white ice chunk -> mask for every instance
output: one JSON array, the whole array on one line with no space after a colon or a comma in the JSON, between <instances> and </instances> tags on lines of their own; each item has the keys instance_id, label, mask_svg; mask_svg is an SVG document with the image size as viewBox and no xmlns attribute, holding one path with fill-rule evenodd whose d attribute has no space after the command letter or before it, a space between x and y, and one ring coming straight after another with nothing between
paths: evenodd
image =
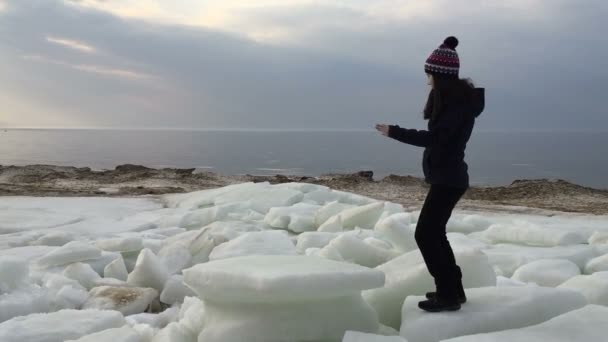
<instances>
[{"instance_id":1,"label":"white ice chunk","mask_svg":"<svg viewBox=\"0 0 608 342\"><path fill-rule=\"evenodd\" d=\"M52 301L53 308L56 310L63 309L80 309L84 303L85 303L89 296L88 292L84 289L79 288L68 285L62 287L55 293L54 297L50 297Z\"/></svg>"},{"instance_id":2,"label":"white ice chunk","mask_svg":"<svg viewBox=\"0 0 608 342\"><path fill-rule=\"evenodd\" d=\"M80 262L90 265L99 275L103 274L105 267L117 259L122 258L121 253L115 252L110 252L102 251L101 257L93 259L84 260Z\"/></svg>"},{"instance_id":3,"label":"white ice chunk","mask_svg":"<svg viewBox=\"0 0 608 342\"><path fill-rule=\"evenodd\" d=\"M318 232L341 232L344 230L342 218L339 214L334 216L333 216L327 220L320 226L318 228Z\"/></svg>"},{"instance_id":4,"label":"white ice chunk","mask_svg":"<svg viewBox=\"0 0 608 342\"><path fill-rule=\"evenodd\" d=\"M10 292L19 288L25 287L28 282L29 272L29 267L26 261L12 256L0 256L0 295L4 293Z\"/></svg>"},{"instance_id":5,"label":"white ice chunk","mask_svg":"<svg viewBox=\"0 0 608 342\"><path fill-rule=\"evenodd\" d=\"M604 254L604 255L591 259L585 266L584 271L585 274L591 274L597 272L604 271L608 271L608 254Z\"/></svg>"},{"instance_id":6,"label":"white ice chunk","mask_svg":"<svg viewBox=\"0 0 608 342\"><path fill-rule=\"evenodd\" d=\"M478 249L482 250L488 248L487 244L481 241L464 234L460 233L456 233L452 232L453 233L447 233L447 237L449 241L452 248L455 249Z\"/></svg>"},{"instance_id":7,"label":"white ice chunk","mask_svg":"<svg viewBox=\"0 0 608 342\"><path fill-rule=\"evenodd\" d=\"M149 249L143 249L139 255L134 270L129 275L127 279L127 283L132 286L145 287L151 287L161 292L165 283L168 279L169 275L165 267L161 262L156 255L154 255Z\"/></svg>"},{"instance_id":8,"label":"white ice chunk","mask_svg":"<svg viewBox=\"0 0 608 342\"><path fill-rule=\"evenodd\" d=\"M141 313L127 316L126 320L129 324L133 326L139 324L145 324L158 329L161 329L167 326L169 323L177 321L179 317L178 316L180 309L179 305L173 306L160 313Z\"/></svg>"},{"instance_id":9,"label":"white ice chunk","mask_svg":"<svg viewBox=\"0 0 608 342\"><path fill-rule=\"evenodd\" d=\"M497 276L497 281L496 286L499 287L504 287L523 286L527 285L529 284L509 278L501 276Z\"/></svg>"},{"instance_id":10,"label":"white ice chunk","mask_svg":"<svg viewBox=\"0 0 608 342\"><path fill-rule=\"evenodd\" d=\"M376 269L382 271L386 274L386 283L384 287L363 292L363 296L378 313L382 324L398 329L401 323L401 305L407 296L422 295L435 289L433 278L429 273L419 250L415 250L377 267ZM482 251L469 249L459 250L454 250L457 263L460 267L463 274L463 284L465 288L488 286L494 286L496 282L496 276L485 255Z\"/></svg>"},{"instance_id":11,"label":"white ice chunk","mask_svg":"<svg viewBox=\"0 0 608 342\"><path fill-rule=\"evenodd\" d=\"M399 336L387 336L371 334L364 333L351 331L347 331L343 338L342 342L407 342L405 339Z\"/></svg>"},{"instance_id":12,"label":"white ice chunk","mask_svg":"<svg viewBox=\"0 0 608 342\"><path fill-rule=\"evenodd\" d=\"M549 287L555 287L567 280L581 274L579 267L569 260L553 259L540 259L522 266L515 271L512 277L512 279L528 283L536 283L537 285Z\"/></svg>"},{"instance_id":13,"label":"white ice chunk","mask_svg":"<svg viewBox=\"0 0 608 342\"><path fill-rule=\"evenodd\" d=\"M593 246L585 245L562 246L550 247L538 247L524 246L505 244L499 244L483 250L488 257L490 262L498 271L499 274L510 278L516 269L523 265L539 259L560 259L569 260L575 263L579 268L583 269L588 261L598 255L597 251Z\"/></svg>"},{"instance_id":14,"label":"white ice chunk","mask_svg":"<svg viewBox=\"0 0 608 342\"><path fill-rule=\"evenodd\" d=\"M423 342L440 341L445 339L467 335L519 328L538 324L565 313L582 307L587 304L585 298L579 293L569 290L530 286L519 286L517 287L490 287L470 289L466 291L468 302L457 312L445 312L430 314L418 308L418 304L424 297L411 296L406 299L403 305L401 336L411 341Z\"/></svg>"},{"instance_id":15,"label":"white ice chunk","mask_svg":"<svg viewBox=\"0 0 608 342\"><path fill-rule=\"evenodd\" d=\"M58 231L54 231L49 233L42 236L30 244L34 245L55 246L62 246L72 241L76 240L76 234L70 232Z\"/></svg>"},{"instance_id":16,"label":"white ice chunk","mask_svg":"<svg viewBox=\"0 0 608 342\"><path fill-rule=\"evenodd\" d=\"M303 203L299 203L289 207L276 207L270 208L264 219L264 222L274 228L283 229L287 229L296 233L301 233L307 231L312 231L316 229L314 221L315 214L320 207L321 206Z\"/></svg>"},{"instance_id":17,"label":"white ice chunk","mask_svg":"<svg viewBox=\"0 0 608 342\"><path fill-rule=\"evenodd\" d=\"M37 262L40 267L47 267L65 265L85 260L98 258L101 257L101 250L87 243L76 241L72 241L50 252L39 258Z\"/></svg>"},{"instance_id":18,"label":"white ice chunk","mask_svg":"<svg viewBox=\"0 0 608 342\"><path fill-rule=\"evenodd\" d=\"M377 315L372 308L364 302L359 294L355 295L313 300L306 300L299 302L284 302L256 303L232 305L221 305L210 302L205 303L204 327L199 336L199 341L212 342L232 342L255 341L273 342L292 341L340 341L346 331L351 330L367 332L377 332L379 327Z\"/></svg>"},{"instance_id":19,"label":"white ice chunk","mask_svg":"<svg viewBox=\"0 0 608 342\"><path fill-rule=\"evenodd\" d=\"M304 255L309 256L320 257L336 261L344 261L344 259L339 253L336 249L329 249L313 248L309 248L305 251Z\"/></svg>"},{"instance_id":20,"label":"white ice chunk","mask_svg":"<svg viewBox=\"0 0 608 342\"><path fill-rule=\"evenodd\" d=\"M101 249L106 251L117 252L127 252L140 251L143 247L143 243L141 238L137 237L126 237L122 238L115 238L100 240L96 241L96 245Z\"/></svg>"},{"instance_id":21,"label":"white ice chunk","mask_svg":"<svg viewBox=\"0 0 608 342\"><path fill-rule=\"evenodd\" d=\"M179 323L185 330L190 332L196 336L202 331L204 322L205 308L204 304L199 298L195 297L186 297L180 309L179 316Z\"/></svg>"},{"instance_id":22,"label":"white ice chunk","mask_svg":"<svg viewBox=\"0 0 608 342\"><path fill-rule=\"evenodd\" d=\"M494 243L509 243L522 244L536 246L545 246L547 247L572 245L585 243L587 239L585 235L574 232L562 231L555 229L547 229L529 222L520 220L513 224L495 224L489 227L483 234L484 238Z\"/></svg>"},{"instance_id":23,"label":"white ice chunk","mask_svg":"<svg viewBox=\"0 0 608 342\"><path fill-rule=\"evenodd\" d=\"M364 239L362 241L371 246L382 249L389 250L393 249L393 248L392 244L384 240L374 237L368 237ZM398 253L401 254L403 253Z\"/></svg>"},{"instance_id":24,"label":"white ice chunk","mask_svg":"<svg viewBox=\"0 0 608 342\"><path fill-rule=\"evenodd\" d=\"M341 195L330 189L320 189L305 193L302 202L314 203L319 205L323 205L327 204L331 202L337 202L341 197Z\"/></svg>"},{"instance_id":25,"label":"white ice chunk","mask_svg":"<svg viewBox=\"0 0 608 342\"><path fill-rule=\"evenodd\" d=\"M540 324L518 329L514 329L475 335L466 336L445 340L442 342L519 342L542 341L561 342L584 341L605 341L606 337L606 326L608 326L608 308L602 306L592 305L588 305L582 308L565 313Z\"/></svg>"},{"instance_id":26,"label":"white ice chunk","mask_svg":"<svg viewBox=\"0 0 608 342\"><path fill-rule=\"evenodd\" d=\"M493 220L487 217L479 215L471 215L453 214L449 220L447 226L447 232L456 232L466 234L485 231L487 229L494 223Z\"/></svg>"},{"instance_id":27,"label":"white ice chunk","mask_svg":"<svg viewBox=\"0 0 608 342\"><path fill-rule=\"evenodd\" d=\"M252 255L297 255L295 247L289 238L287 232L283 231L265 231L261 232L246 233L233 240L224 243L214 248L209 257L210 260L217 260Z\"/></svg>"},{"instance_id":28,"label":"white ice chunk","mask_svg":"<svg viewBox=\"0 0 608 342\"><path fill-rule=\"evenodd\" d=\"M66 268L63 272L63 275L68 278L75 280L88 290L96 286L97 281L101 279L100 275L95 272L88 264L78 263L73 263Z\"/></svg>"},{"instance_id":29,"label":"white ice chunk","mask_svg":"<svg viewBox=\"0 0 608 342\"><path fill-rule=\"evenodd\" d=\"M179 303L183 302L185 297L191 296L195 296L194 292L188 287L183 283L183 275L173 275L166 283L160 297L161 302L168 304L172 304Z\"/></svg>"},{"instance_id":30,"label":"white ice chunk","mask_svg":"<svg viewBox=\"0 0 608 342\"><path fill-rule=\"evenodd\" d=\"M347 209L355 207L356 206L348 204L337 202L339 201L334 201L327 204L322 207L315 213L314 221L315 227L319 227L325 223L330 217L334 216Z\"/></svg>"},{"instance_id":31,"label":"white ice chunk","mask_svg":"<svg viewBox=\"0 0 608 342\"><path fill-rule=\"evenodd\" d=\"M79 310L63 310L57 312L46 314L33 314L26 316L16 317L0 324L0 341L5 342L62 342L73 339L77 339L95 332L124 326L126 322L123 317L118 311Z\"/></svg>"},{"instance_id":32,"label":"white ice chunk","mask_svg":"<svg viewBox=\"0 0 608 342\"><path fill-rule=\"evenodd\" d=\"M127 281L128 273L122 256L117 259L113 261L104 268L104 277L109 278L113 278L125 281Z\"/></svg>"},{"instance_id":33,"label":"white ice chunk","mask_svg":"<svg viewBox=\"0 0 608 342\"><path fill-rule=\"evenodd\" d=\"M332 188L332 192L337 196L337 200L342 203L350 204L360 206L378 202L378 201L372 198L352 193L338 190L333 190Z\"/></svg>"},{"instance_id":34,"label":"white ice chunk","mask_svg":"<svg viewBox=\"0 0 608 342\"><path fill-rule=\"evenodd\" d=\"M190 266L192 259L192 255L189 248L190 244L184 241L180 241L164 247L159 252L158 256L160 260L167 270L170 275L175 274L181 272L181 270Z\"/></svg>"},{"instance_id":35,"label":"white ice chunk","mask_svg":"<svg viewBox=\"0 0 608 342\"><path fill-rule=\"evenodd\" d=\"M198 334L195 334L185 329L182 324L176 323L171 323L157 333L151 341L152 342L198 342Z\"/></svg>"},{"instance_id":36,"label":"white ice chunk","mask_svg":"<svg viewBox=\"0 0 608 342\"><path fill-rule=\"evenodd\" d=\"M121 312L124 315L130 315L144 312L158 296L158 291L151 288L127 287L121 287L101 286L92 289L89 293L89 299L84 303L83 308L86 309L113 310Z\"/></svg>"},{"instance_id":37,"label":"white ice chunk","mask_svg":"<svg viewBox=\"0 0 608 342\"><path fill-rule=\"evenodd\" d=\"M376 247L366 243L360 239L350 234L343 234L332 240L327 246L326 245L323 249L327 255L331 255L334 250L346 261L368 267L375 267L388 261L398 256L399 252Z\"/></svg>"},{"instance_id":38,"label":"white ice chunk","mask_svg":"<svg viewBox=\"0 0 608 342\"><path fill-rule=\"evenodd\" d=\"M326 246L332 240L338 236L338 235L334 233L322 232L305 232L298 235L296 249L298 253L303 254L307 249L312 248L322 248Z\"/></svg>"},{"instance_id":39,"label":"white ice chunk","mask_svg":"<svg viewBox=\"0 0 608 342\"><path fill-rule=\"evenodd\" d=\"M608 232L606 231L598 231L594 233L593 233L589 239L587 243L595 245L604 244L608 244Z\"/></svg>"},{"instance_id":40,"label":"white ice chunk","mask_svg":"<svg viewBox=\"0 0 608 342\"><path fill-rule=\"evenodd\" d=\"M109 329L99 332L82 337L76 340L71 340L66 342L133 342L143 342L140 337L136 330L130 327L124 326L126 327Z\"/></svg>"},{"instance_id":41,"label":"white ice chunk","mask_svg":"<svg viewBox=\"0 0 608 342\"><path fill-rule=\"evenodd\" d=\"M608 306L608 272L598 272L591 275L579 275L561 284L558 288L575 290L583 294L587 298L588 303Z\"/></svg>"},{"instance_id":42,"label":"white ice chunk","mask_svg":"<svg viewBox=\"0 0 608 342\"><path fill-rule=\"evenodd\" d=\"M8 320L14 317L26 315L34 313L41 313L53 311L48 292L43 288L37 287L39 286L28 285L16 291L0 295L0 323Z\"/></svg>"},{"instance_id":43,"label":"white ice chunk","mask_svg":"<svg viewBox=\"0 0 608 342\"><path fill-rule=\"evenodd\" d=\"M308 299L332 298L336 296L352 294L362 290L382 286L384 282L384 275L381 271L373 270L356 265L338 262L315 257L297 256L252 256L220 260L198 265L184 271L184 281L199 297L215 301L246 303L307 300Z\"/></svg>"},{"instance_id":44,"label":"white ice chunk","mask_svg":"<svg viewBox=\"0 0 608 342\"><path fill-rule=\"evenodd\" d=\"M373 203L345 210L338 214L342 218L343 227L346 229L353 229L357 227L367 229L372 229L378 221L384 209L384 202L376 202Z\"/></svg>"},{"instance_id":45,"label":"white ice chunk","mask_svg":"<svg viewBox=\"0 0 608 342\"><path fill-rule=\"evenodd\" d=\"M381 234L398 250L402 252L407 252L418 249L414 234L416 229L411 224L411 213L399 213L390 216L378 222L374 229Z\"/></svg>"},{"instance_id":46,"label":"white ice chunk","mask_svg":"<svg viewBox=\"0 0 608 342\"><path fill-rule=\"evenodd\" d=\"M207 208L200 209L192 211L183 217L179 225L184 228L189 229L199 229L216 221L231 220L241 220L250 215L251 211L247 203L243 202L224 204Z\"/></svg>"},{"instance_id":47,"label":"white ice chunk","mask_svg":"<svg viewBox=\"0 0 608 342\"><path fill-rule=\"evenodd\" d=\"M258 222L252 221L253 222L235 221L218 221L208 225L203 228L206 234L210 234L218 238L222 238L225 240L231 240L235 238L244 233L262 231L272 228L266 224L262 222Z\"/></svg>"}]
</instances>

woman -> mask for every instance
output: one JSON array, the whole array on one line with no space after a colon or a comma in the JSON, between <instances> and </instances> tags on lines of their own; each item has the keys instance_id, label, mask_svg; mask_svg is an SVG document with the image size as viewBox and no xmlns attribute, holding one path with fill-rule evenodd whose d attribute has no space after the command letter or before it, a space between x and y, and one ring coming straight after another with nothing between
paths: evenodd
<instances>
[{"instance_id":1,"label":"woman","mask_svg":"<svg viewBox=\"0 0 608 342\"><path fill-rule=\"evenodd\" d=\"M470 137L477 116L484 110L484 89L475 89L471 82L459 78L459 58L456 49L459 41L454 37L448 37L440 47L433 52L426 62L425 69L431 89L424 111L424 118L428 120L428 130L405 129L395 125L377 125L376 127L382 134L407 144L425 148L423 156L423 170L426 182L430 184L430 188L421 211L415 233L415 237L430 274L435 278L436 291L427 293L427 300L419 302L420 309L432 312L459 310L466 298L463 286L461 269L456 263L454 255L446 235L446 225L454 207L469 187L468 166L464 160L466 145Z\"/></svg>"}]
</instances>

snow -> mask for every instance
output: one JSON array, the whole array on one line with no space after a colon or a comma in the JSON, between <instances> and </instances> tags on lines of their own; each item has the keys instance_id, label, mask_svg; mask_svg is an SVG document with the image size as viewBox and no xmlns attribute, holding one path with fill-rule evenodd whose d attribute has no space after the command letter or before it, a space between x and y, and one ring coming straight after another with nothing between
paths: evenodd
<instances>
[{"instance_id":1,"label":"snow","mask_svg":"<svg viewBox=\"0 0 608 342\"><path fill-rule=\"evenodd\" d=\"M605 341L606 337L606 326L608 326L608 308L602 306L592 305L588 305L584 307L561 315L540 324L519 329L514 329L490 333L467 336L445 340L442 342L518 342L541 341L561 342L582 341Z\"/></svg>"},{"instance_id":2,"label":"snow","mask_svg":"<svg viewBox=\"0 0 608 342\"><path fill-rule=\"evenodd\" d=\"M77 339L86 335L108 329L123 327L126 323L121 313L114 311L84 310L63 310L57 312L45 314L33 314L25 316L16 317L6 322L0 323L0 341L5 342L63 342L68 340Z\"/></svg>"},{"instance_id":3,"label":"snow","mask_svg":"<svg viewBox=\"0 0 608 342\"><path fill-rule=\"evenodd\" d=\"M515 271L512 277L513 280L515 280L527 283L534 283L540 286L555 287L567 280L581 274L580 269L576 264L568 260L554 259L540 259L522 266Z\"/></svg>"},{"instance_id":4,"label":"snow","mask_svg":"<svg viewBox=\"0 0 608 342\"><path fill-rule=\"evenodd\" d=\"M542 323L562 313L564 328L584 329L574 313L589 314L577 309L584 303L608 305L608 216L555 213L546 215L456 211L448 223L448 238L464 275L463 280L469 300L459 312L428 314L417 308L418 298L435 287L413 238L419 212L404 209L401 205L306 183L243 183L222 188L168 196L132 198L50 198L0 197L0 323L1 330L26 318L33 337L24 339L20 330L12 338L27 341L46 341L45 328L50 340L137 340L143 342L200 341L342 341L347 330L352 331L348 337L374 341L394 341L399 330L423 335L422 340L480 332L517 328L508 334L521 340L535 332L553 341L551 329L529 330L523 326ZM120 315L120 322L58 338L51 323L55 314L85 307L110 309L103 312L131 314L125 322ZM415 330L430 318L433 329ZM459 319L465 320L460 331L451 324ZM35 313L49 313L46 319L35 319ZM82 309L84 321L92 311ZM565 305L576 297L577 305Z\"/></svg>"},{"instance_id":5,"label":"snow","mask_svg":"<svg viewBox=\"0 0 608 342\"><path fill-rule=\"evenodd\" d=\"M587 302L581 294L571 290L549 288L533 286L518 286L516 287L490 287L470 289L466 290L468 302L457 313L453 312L430 313L422 311L417 307L418 303L423 297L411 296L406 299L403 305L402 314L401 336L409 340L423 342L439 341L450 338L467 335L519 328L541 323L559 315L585 306Z\"/></svg>"},{"instance_id":6,"label":"snow","mask_svg":"<svg viewBox=\"0 0 608 342\"><path fill-rule=\"evenodd\" d=\"M408 341L399 336L386 336L371 334L364 333L351 331L347 331L343 338L342 342L406 342Z\"/></svg>"}]
</instances>

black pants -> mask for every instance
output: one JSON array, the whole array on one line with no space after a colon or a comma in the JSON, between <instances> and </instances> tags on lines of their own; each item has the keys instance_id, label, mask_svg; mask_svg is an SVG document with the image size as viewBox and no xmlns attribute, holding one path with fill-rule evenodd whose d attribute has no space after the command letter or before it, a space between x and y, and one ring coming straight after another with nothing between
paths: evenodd
<instances>
[{"instance_id":1,"label":"black pants","mask_svg":"<svg viewBox=\"0 0 608 342\"><path fill-rule=\"evenodd\" d=\"M458 295L459 289L462 289L462 274L460 269L455 260L453 252L446 235L446 225L456 204L466 191L466 188L459 188L441 185L431 185L420 214L415 233L415 238L419 247L430 274L434 277L437 288L438 295L452 298Z\"/></svg>"}]
</instances>

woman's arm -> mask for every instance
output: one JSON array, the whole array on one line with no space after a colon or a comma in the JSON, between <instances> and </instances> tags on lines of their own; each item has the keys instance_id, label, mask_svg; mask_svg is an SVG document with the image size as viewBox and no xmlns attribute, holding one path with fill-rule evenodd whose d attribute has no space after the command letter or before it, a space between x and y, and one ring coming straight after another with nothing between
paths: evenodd
<instances>
[{"instance_id":1,"label":"woman's arm","mask_svg":"<svg viewBox=\"0 0 608 342\"><path fill-rule=\"evenodd\" d=\"M389 125L388 134L389 137L404 143L420 147L427 147L435 145L439 145L448 144L460 125L460 115L455 112L444 112L440 117L436 123L432 125L430 130L421 130L401 128L397 125Z\"/></svg>"}]
</instances>

